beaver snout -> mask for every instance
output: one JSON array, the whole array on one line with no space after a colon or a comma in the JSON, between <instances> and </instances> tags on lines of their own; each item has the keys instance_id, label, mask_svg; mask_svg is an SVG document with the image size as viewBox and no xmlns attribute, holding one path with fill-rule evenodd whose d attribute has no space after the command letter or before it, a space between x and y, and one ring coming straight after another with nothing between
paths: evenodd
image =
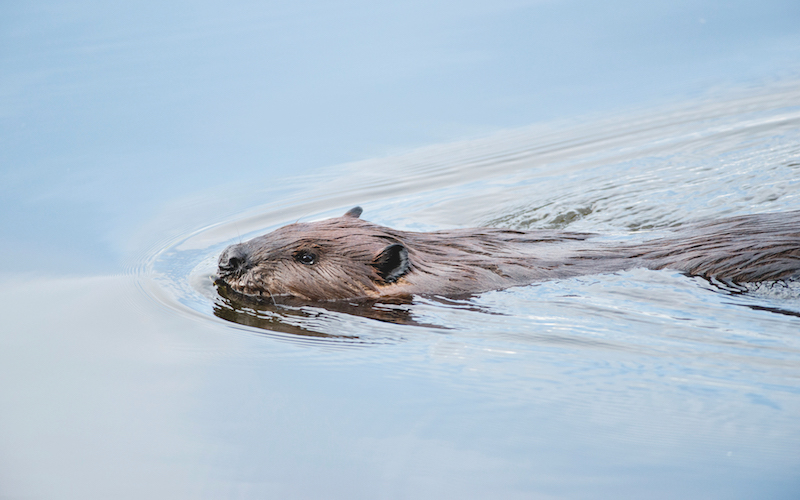
<instances>
[{"instance_id":1,"label":"beaver snout","mask_svg":"<svg viewBox=\"0 0 800 500\"><path fill-rule=\"evenodd\" d=\"M226 248L220 256L218 262L218 268L220 277L237 276L241 274L250 267L249 257L244 244L235 244Z\"/></svg>"}]
</instances>

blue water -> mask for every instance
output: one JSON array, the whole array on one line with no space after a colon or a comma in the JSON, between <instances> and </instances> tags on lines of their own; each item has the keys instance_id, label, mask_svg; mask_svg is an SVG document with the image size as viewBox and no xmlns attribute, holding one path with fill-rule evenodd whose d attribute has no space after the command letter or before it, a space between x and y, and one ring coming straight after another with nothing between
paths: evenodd
<instances>
[{"instance_id":1,"label":"blue water","mask_svg":"<svg viewBox=\"0 0 800 500\"><path fill-rule=\"evenodd\" d=\"M0 349L0 498L796 498L800 492L800 289L796 284L753 287L744 294L668 271L639 270L555 281L454 300L417 296L411 304L384 306L409 321L390 323L361 312L326 306L238 311L242 325L219 317L230 308L210 283L216 257L224 246L295 221L337 216L356 204L365 207L363 218L409 231L485 225L594 231L614 239L647 238L681 223L735 215L800 209L800 6L795 2L424 2L382 6L369 3L107 4L84 1L0 6L0 299L5 317Z\"/></svg>"}]
</instances>

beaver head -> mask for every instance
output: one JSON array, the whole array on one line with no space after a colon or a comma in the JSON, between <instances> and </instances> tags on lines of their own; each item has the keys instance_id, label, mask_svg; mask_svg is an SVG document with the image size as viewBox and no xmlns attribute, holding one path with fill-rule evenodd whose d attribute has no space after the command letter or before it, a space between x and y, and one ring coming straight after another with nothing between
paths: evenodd
<instances>
[{"instance_id":1,"label":"beaver head","mask_svg":"<svg viewBox=\"0 0 800 500\"><path fill-rule=\"evenodd\" d=\"M279 296L290 296L312 301L381 296L381 288L399 281L410 269L408 251L400 233L360 220L362 209L357 206L340 217L316 222L291 224L260 237L227 247L218 258L218 283L248 298L264 301Z\"/></svg>"}]
</instances>

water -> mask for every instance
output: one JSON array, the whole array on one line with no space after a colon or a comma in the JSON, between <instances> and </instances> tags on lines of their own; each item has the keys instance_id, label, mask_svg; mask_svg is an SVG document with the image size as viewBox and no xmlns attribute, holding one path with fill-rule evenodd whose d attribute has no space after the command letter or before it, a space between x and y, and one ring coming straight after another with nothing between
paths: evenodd
<instances>
[{"instance_id":1,"label":"water","mask_svg":"<svg viewBox=\"0 0 800 500\"><path fill-rule=\"evenodd\" d=\"M145 4L125 9L82 2L3 7L0 90L0 226L0 298L5 318L0 347L0 497L15 498L797 498L800 484L800 285L793 283L737 289L668 271L637 270L553 281L461 298L417 297L409 304L234 308L212 286L213 263L223 247L294 221L326 218L361 204L366 220L410 231L488 225L525 229L550 228L597 232L610 239L647 239L687 222L742 214L800 210L800 107L798 10L795 3L774 1L762 5L702 3L605 4L500 2L392 6L294 4L286 7L250 4L224 10L212 5Z\"/></svg>"}]
</instances>

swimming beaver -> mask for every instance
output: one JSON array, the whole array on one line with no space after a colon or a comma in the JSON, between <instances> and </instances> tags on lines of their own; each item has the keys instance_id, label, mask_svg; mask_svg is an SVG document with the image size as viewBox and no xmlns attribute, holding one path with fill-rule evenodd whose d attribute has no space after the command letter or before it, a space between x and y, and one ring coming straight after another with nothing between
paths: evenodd
<instances>
[{"instance_id":1,"label":"swimming beaver","mask_svg":"<svg viewBox=\"0 0 800 500\"><path fill-rule=\"evenodd\" d=\"M340 217L317 222L292 224L246 242L229 246L221 254L218 264L218 284L249 299L272 301L279 295L314 301L367 298L371 299L418 294L453 296L506 288L545 280L637 268L670 269L732 283L760 282L800 278L800 211L743 216L680 227L668 236L637 243L613 243L594 240L595 234L549 230L525 231L491 228L446 230L427 233L399 231L361 220L361 207L355 207Z\"/></svg>"}]
</instances>

